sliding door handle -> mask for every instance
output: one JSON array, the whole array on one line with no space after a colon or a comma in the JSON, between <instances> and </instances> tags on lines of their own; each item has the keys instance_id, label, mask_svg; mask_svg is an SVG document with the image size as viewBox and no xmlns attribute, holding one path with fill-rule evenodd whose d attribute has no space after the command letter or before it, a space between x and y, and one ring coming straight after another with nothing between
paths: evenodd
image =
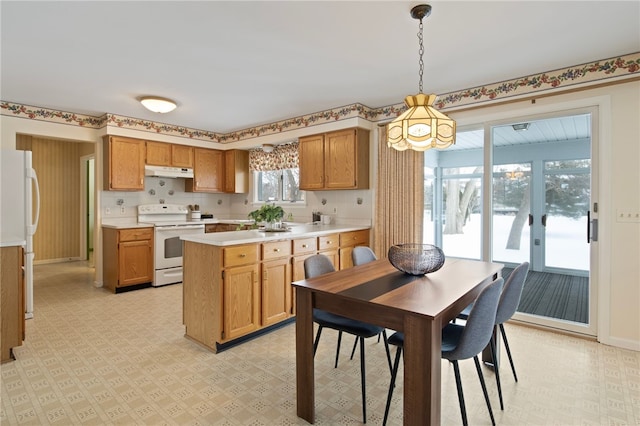
<instances>
[{"instance_id":1,"label":"sliding door handle","mask_svg":"<svg viewBox=\"0 0 640 426\"><path fill-rule=\"evenodd\" d=\"M547 217L547 216L545 213L541 218L541 222L542 226L546 227Z\"/></svg>"},{"instance_id":2,"label":"sliding door handle","mask_svg":"<svg viewBox=\"0 0 640 426\"><path fill-rule=\"evenodd\" d=\"M528 225L531 226L533 225L533 216L534 215L530 214L528 216Z\"/></svg>"},{"instance_id":3,"label":"sliding door handle","mask_svg":"<svg viewBox=\"0 0 640 426\"><path fill-rule=\"evenodd\" d=\"M587 214L587 243L594 242L598 241L598 219L594 219L592 220L590 216L590 211L588 211Z\"/></svg>"}]
</instances>

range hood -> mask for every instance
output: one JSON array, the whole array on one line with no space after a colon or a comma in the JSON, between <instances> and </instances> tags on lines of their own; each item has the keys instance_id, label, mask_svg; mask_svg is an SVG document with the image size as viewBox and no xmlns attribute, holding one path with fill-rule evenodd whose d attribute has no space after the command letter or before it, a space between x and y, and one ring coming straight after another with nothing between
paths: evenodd
<instances>
[{"instance_id":1,"label":"range hood","mask_svg":"<svg viewBox=\"0 0 640 426\"><path fill-rule=\"evenodd\" d=\"M194 176L192 168L167 167L163 166L145 165L145 176L150 176L170 178L193 178Z\"/></svg>"}]
</instances>

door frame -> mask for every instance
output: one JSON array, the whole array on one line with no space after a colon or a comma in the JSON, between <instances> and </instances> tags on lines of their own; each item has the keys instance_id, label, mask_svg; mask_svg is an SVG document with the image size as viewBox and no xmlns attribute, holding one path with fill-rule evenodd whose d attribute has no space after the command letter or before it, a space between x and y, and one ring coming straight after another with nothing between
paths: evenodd
<instances>
[{"instance_id":1,"label":"door frame","mask_svg":"<svg viewBox=\"0 0 640 426\"><path fill-rule=\"evenodd\" d=\"M95 154L91 154L80 157L80 214L82 219L79 224L80 228L80 251L79 251L81 259L85 260L89 260L88 245L88 207L88 192L93 190L94 196L94 213L93 226L94 224L93 236L94 246L96 241L95 237L96 233L95 224L95 207L97 195L95 191L95 181L96 165ZM90 186L87 178L89 170L87 165L89 160L94 160L94 185ZM94 251L93 261L90 262L90 266L93 267L95 263L95 246Z\"/></svg>"},{"instance_id":2,"label":"door frame","mask_svg":"<svg viewBox=\"0 0 640 426\"><path fill-rule=\"evenodd\" d=\"M491 135L491 130L493 126L507 125L512 123L546 119L564 116L582 114L591 114L591 200L590 207L592 220L598 218L598 211L594 212L594 204L601 204L599 187L601 166L600 143L600 104L590 103L586 106L578 106L563 108L557 107L551 110L524 115L505 117L484 123L485 147L485 170L493 170L493 147ZM602 261L599 241L590 242L589 299L589 324L584 324L517 312L513 317L514 320L573 333L597 337L603 325L599 323L599 318L608 318L607 314L598 315L598 307L603 305L599 303L600 297L606 290L600 287L599 266ZM483 235L489 236L483 239L483 259L492 259L492 214L483 214ZM483 197L483 212L493 212L492 202L493 194L486 193ZM493 173L484 173L483 180L483 188L492 188Z\"/></svg>"}]
</instances>

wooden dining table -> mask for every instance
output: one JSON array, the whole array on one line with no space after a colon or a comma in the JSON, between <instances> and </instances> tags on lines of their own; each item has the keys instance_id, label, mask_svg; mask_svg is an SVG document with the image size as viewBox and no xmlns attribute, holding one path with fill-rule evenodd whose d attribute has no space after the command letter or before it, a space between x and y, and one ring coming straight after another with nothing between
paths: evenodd
<instances>
[{"instance_id":1,"label":"wooden dining table","mask_svg":"<svg viewBox=\"0 0 640 426\"><path fill-rule=\"evenodd\" d=\"M296 383L297 415L311 423L315 422L314 361L313 341L314 337L313 309L316 308L404 333L404 425L439 425L441 418L441 329L475 299L484 286L500 276L503 264L463 259L447 258L442 268L435 272L419 276L410 275L399 271L385 258L361 265L293 283L296 291Z\"/></svg>"}]
</instances>

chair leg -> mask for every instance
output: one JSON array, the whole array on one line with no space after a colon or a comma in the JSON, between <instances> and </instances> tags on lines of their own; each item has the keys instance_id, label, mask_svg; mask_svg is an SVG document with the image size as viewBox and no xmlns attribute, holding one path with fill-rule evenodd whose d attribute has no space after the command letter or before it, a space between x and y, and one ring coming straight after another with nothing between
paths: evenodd
<instances>
[{"instance_id":1,"label":"chair leg","mask_svg":"<svg viewBox=\"0 0 640 426\"><path fill-rule=\"evenodd\" d=\"M505 346L506 351L508 356L511 367L514 377L515 381L518 382L518 378L517 377L515 368L510 350L504 327L502 323L499 326Z\"/></svg>"},{"instance_id":2,"label":"chair leg","mask_svg":"<svg viewBox=\"0 0 640 426\"><path fill-rule=\"evenodd\" d=\"M358 338L360 345L360 351L361 361L360 359L361 367L361 376L362 398L363 422L366 424L366 381L365 360L365 356L364 337L360 337Z\"/></svg>"},{"instance_id":3,"label":"chair leg","mask_svg":"<svg viewBox=\"0 0 640 426\"><path fill-rule=\"evenodd\" d=\"M490 402L483 375L479 360L477 355L473 357L476 367L477 372L479 377L483 392L487 407L490 415L491 421L493 426L495 426L495 421Z\"/></svg>"},{"instance_id":4,"label":"chair leg","mask_svg":"<svg viewBox=\"0 0 640 426\"><path fill-rule=\"evenodd\" d=\"M359 338L360 337L356 336L354 342L354 343L351 354L350 359L352 360L354 356L355 350L356 350Z\"/></svg>"},{"instance_id":5,"label":"chair leg","mask_svg":"<svg viewBox=\"0 0 640 426\"><path fill-rule=\"evenodd\" d=\"M390 348L389 350L388 340L386 332L386 330L383 330L381 334L383 335L384 342L386 354L387 355L388 363L390 370L391 374L393 370L391 359Z\"/></svg>"},{"instance_id":6,"label":"chair leg","mask_svg":"<svg viewBox=\"0 0 640 426\"><path fill-rule=\"evenodd\" d=\"M463 426L468 426L465 403L464 402L464 398L463 394L459 368L458 361L456 360L451 360L454 367L454 371L456 383L459 402L461 413L462 418Z\"/></svg>"},{"instance_id":7,"label":"chair leg","mask_svg":"<svg viewBox=\"0 0 640 426\"><path fill-rule=\"evenodd\" d=\"M339 331L338 336L338 338L336 350L336 354L334 368L337 368L341 342L342 335L342 331Z\"/></svg>"},{"instance_id":8,"label":"chair leg","mask_svg":"<svg viewBox=\"0 0 640 426\"><path fill-rule=\"evenodd\" d=\"M398 345L395 360L393 365L390 384L388 394L385 410L383 421L383 426L386 426L387 421L392 397L398 370L399 363L402 352L402 347Z\"/></svg>"},{"instance_id":9,"label":"chair leg","mask_svg":"<svg viewBox=\"0 0 640 426\"><path fill-rule=\"evenodd\" d=\"M323 327L319 325L318 329L314 343L314 356L315 356L320 338Z\"/></svg>"},{"instance_id":10,"label":"chair leg","mask_svg":"<svg viewBox=\"0 0 640 426\"><path fill-rule=\"evenodd\" d=\"M499 373L499 369L496 361L497 357L496 351L496 347L495 343L492 338L490 341L490 346L492 357L494 370L499 398L501 410L504 410L503 399L501 387L501 383Z\"/></svg>"}]
</instances>

